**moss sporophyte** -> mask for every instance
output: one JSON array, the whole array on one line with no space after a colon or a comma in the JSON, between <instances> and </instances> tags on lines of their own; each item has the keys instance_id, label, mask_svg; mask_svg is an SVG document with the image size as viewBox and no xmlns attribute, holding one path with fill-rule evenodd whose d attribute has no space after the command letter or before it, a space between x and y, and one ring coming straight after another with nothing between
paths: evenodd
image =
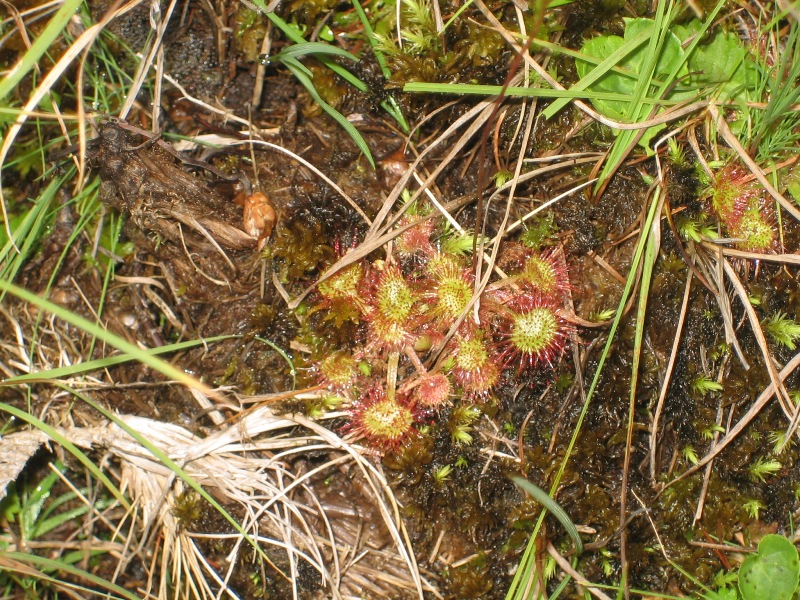
<instances>
[{"instance_id":1,"label":"moss sporophyte","mask_svg":"<svg viewBox=\"0 0 800 600\"><path fill-rule=\"evenodd\" d=\"M312 313L321 312L323 321L333 320L339 328L347 318L357 324L350 351L340 351L314 360L318 385L345 398L345 410L348 420L344 430L378 450L394 449L413 436L421 435L416 425L427 431L436 426L435 420L443 408L455 403L454 412L466 402L489 400L499 385L520 376L522 370L550 370L562 353L572 329L560 310L570 286L566 263L560 250L537 251L520 244L510 244L502 265L511 275L491 283L481 295L477 322L469 310L474 294L474 276L470 267L471 259L454 241L455 235L438 227L433 219L405 231L392 246L394 251L381 260L362 259L320 283ZM532 385L538 379L525 377Z\"/></svg>"}]
</instances>

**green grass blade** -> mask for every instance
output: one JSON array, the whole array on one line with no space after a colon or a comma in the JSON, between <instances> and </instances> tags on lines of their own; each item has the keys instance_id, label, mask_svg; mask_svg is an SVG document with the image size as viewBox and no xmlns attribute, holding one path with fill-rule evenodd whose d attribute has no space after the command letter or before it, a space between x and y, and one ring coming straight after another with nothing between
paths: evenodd
<instances>
[{"instance_id":1,"label":"green grass blade","mask_svg":"<svg viewBox=\"0 0 800 600\"><path fill-rule=\"evenodd\" d=\"M646 241L639 291L634 337L634 342L629 390L628 422L627 426L623 473L620 522L624 523L627 517L627 505L626 500L628 493L629 480L628 476L633 445L633 433L636 411L636 401L648 303L653 272L660 246L660 222L655 218L647 230L642 229L642 236ZM622 566L620 585L621 590L627 589L630 562L626 560ZM657 186L652 202L659 210L663 206L661 188ZM622 534L622 540L625 541L625 530Z\"/></svg>"},{"instance_id":2,"label":"green grass blade","mask_svg":"<svg viewBox=\"0 0 800 600\"><path fill-rule=\"evenodd\" d=\"M83 0L65 0L59 9L50 20L47 25L36 38L17 64L8 73L0 83L0 100L4 100L9 93L16 88L18 84L36 65L40 64L41 57L49 50L83 2Z\"/></svg>"},{"instance_id":3,"label":"green grass blade","mask_svg":"<svg viewBox=\"0 0 800 600\"><path fill-rule=\"evenodd\" d=\"M396 121L404 133L410 133L410 127L400 107L394 97L390 96L387 100L381 102L380 106Z\"/></svg>"},{"instance_id":4,"label":"green grass blade","mask_svg":"<svg viewBox=\"0 0 800 600\"><path fill-rule=\"evenodd\" d=\"M324 56L317 58L326 66L342 77L349 83L361 91L368 92L368 86L347 70ZM267 18L276 26L292 41L296 44L303 44L308 43L297 31L277 15L273 12L265 12ZM267 10L262 0L254 0L255 4L264 10Z\"/></svg>"},{"instance_id":5,"label":"green grass blade","mask_svg":"<svg viewBox=\"0 0 800 600\"><path fill-rule=\"evenodd\" d=\"M574 87L567 90L558 90L549 88L521 87L510 86L505 89L505 95L511 97L560 98L569 100L580 99L597 99L623 101L630 101L631 97L625 94L610 92L599 92L591 90L575 90ZM499 95L503 90L503 86L478 84L450 84L415 82L409 82L402 87L404 92L431 93L439 93L455 95L471 95L494 96ZM659 105L668 106L678 104L678 101L663 100L655 98L642 98L641 103L648 106Z\"/></svg>"},{"instance_id":6,"label":"green grass blade","mask_svg":"<svg viewBox=\"0 0 800 600\"><path fill-rule=\"evenodd\" d=\"M51 216L50 209L58 191L71 177L72 173L67 173L62 177L52 180L29 209L12 233L14 241L6 239L4 231L0 237L5 239L5 243L0 251L0 279L7 281L12 281L40 241ZM15 250L15 244L19 251Z\"/></svg>"},{"instance_id":7,"label":"green grass blade","mask_svg":"<svg viewBox=\"0 0 800 600\"><path fill-rule=\"evenodd\" d=\"M84 580L97 587L118 595L111 598L134 600L140 600L139 596L112 582L72 565L65 561L55 560L32 554L20 552L3 552L0 561L0 567L8 568L13 566L7 561L15 561L19 563L26 564L57 573L62 572ZM61 586L86 591L87 597L96 595L97 591L80 586L70 582L65 582L40 572L36 574L36 578Z\"/></svg>"},{"instance_id":8,"label":"green grass blade","mask_svg":"<svg viewBox=\"0 0 800 600\"><path fill-rule=\"evenodd\" d=\"M36 524L32 532L35 538L40 538L55 529L67 523L83 516L89 512L90 507L82 504L80 506L61 512L51 518L45 519ZM100 503L95 503L94 509L102 510L105 506Z\"/></svg>"},{"instance_id":9,"label":"green grass blade","mask_svg":"<svg viewBox=\"0 0 800 600\"><path fill-rule=\"evenodd\" d=\"M46 311L96 337L107 344L131 356L169 378L193 388L198 389L207 394L214 394L210 388L193 377L160 359L148 352L110 332L100 325L91 322L81 317L10 282L0 279L0 290L11 293L20 299Z\"/></svg>"},{"instance_id":10,"label":"green grass blade","mask_svg":"<svg viewBox=\"0 0 800 600\"><path fill-rule=\"evenodd\" d=\"M30 414L22 410L4 403L0 403L0 411L4 411L9 414L25 422L42 431L71 454L88 469L97 480L103 483L109 491L126 510L130 510L130 505L121 492L114 484L89 458L86 454L66 438L57 430Z\"/></svg>"},{"instance_id":11,"label":"green grass blade","mask_svg":"<svg viewBox=\"0 0 800 600\"><path fill-rule=\"evenodd\" d=\"M354 7L358 15L383 75L386 80L390 80L391 72L388 67L384 54L378 49L374 35L374 31L359 0L353 0ZM388 114L394 118L404 132L409 133L410 127L394 97L390 96L385 101L381 102L381 106ZM456 13L459 13L472 1L470 0Z\"/></svg>"},{"instance_id":12,"label":"green grass blade","mask_svg":"<svg viewBox=\"0 0 800 600\"><path fill-rule=\"evenodd\" d=\"M308 55L322 56L329 55L345 57L355 62L358 60L353 54L341 48L326 43L318 42L310 42L305 41L291 45L286 48L277 55L274 59L281 60L288 58L297 58Z\"/></svg>"},{"instance_id":13,"label":"green grass blade","mask_svg":"<svg viewBox=\"0 0 800 600\"><path fill-rule=\"evenodd\" d=\"M284 33L289 39L297 44L306 43L306 40L293 28L277 15L273 12L267 12L267 7L263 0L253 0L253 3L261 9L270 21ZM318 57L319 61L357 89L362 92L368 92L369 89L367 85L346 69L342 67L323 55ZM383 101L380 106L394 118L405 132L409 131L410 127L394 101Z\"/></svg>"},{"instance_id":14,"label":"green grass blade","mask_svg":"<svg viewBox=\"0 0 800 600\"><path fill-rule=\"evenodd\" d=\"M665 2L661 0L658 5L645 58L631 100L627 105L626 114L628 122L638 122L647 118L652 109L646 106L642 101L647 96L653 85L657 65L664 47L667 36L671 35L669 28L675 13L675 5L669 1L669 10ZM608 180L616 171L637 144L644 131L638 130L624 130L618 135L605 162L594 189L596 193L603 188ZM658 99L663 95L662 91L673 82L665 80L655 95Z\"/></svg>"},{"instance_id":15,"label":"green grass blade","mask_svg":"<svg viewBox=\"0 0 800 600\"><path fill-rule=\"evenodd\" d=\"M582 554L583 550L583 542L576 527L567 514L555 500L551 497L541 488L521 477L514 477L513 481L515 484L541 504L555 516L565 529L575 545L576 555Z\"/></svg>"},{"instance_id":16,"label":"green grass blade","mask_svg":"<svg viewBox=\"0 0 800 600\"><path fill-rule=\"evenodd\" d=\"M373 168L375 168L375 163L367 143L355 127L339 112L329 104L322 99L313 84L313 82L298 66L303 67L293 59L291 59L283 62L306 89L313 98L327 114L333 118L348 134L353 140L357 146L364 154Z\"/></svg>"},{"instance_id":17,"label":"green grass blade","mask_svg":"<svg viewBox=\"0 0 800 600\"><path fill-rule=\"evenodd\" d=\"M388 67L385 56L378 48L374 35L374 31L361 3L357 0L352 0L352 3L364 29L364 31L383 74L384 78L388 80L391 76L391 72Z\"/></svg>"},{"instance_id":18,"label":"green grass blade","mask_svg":"<svg viewBox=\"0 0 800 600\"><path fill-rule=\"evenodd\" d=\"M40 480L34 488L30 492L25 494L25 499L19 514L18 520L20 527L20 533L24 539L32 540L37 538L36 531L36 524L39 519L45 504L51 493L53 487L59 479L57 473L52 472ZM63 464L57 466L63 471Z\"/></svg>"},{"instance_id":19,"label":"green grass blade","mask_svg":"<svg viewBox=\"0 0 800 600\"><path fill-rule=\"evenodd\" d=\"M24 374L6 379L0 385L11 385L51 380L63 377L72 377L135 360L139 360L139 357L128 354L121 354L48 370ZM199 340L192 340L144 350L145 352L154 356L175 352L228 339L242 337L234 335L223 335Z\"/></svg>"}]
</instances>

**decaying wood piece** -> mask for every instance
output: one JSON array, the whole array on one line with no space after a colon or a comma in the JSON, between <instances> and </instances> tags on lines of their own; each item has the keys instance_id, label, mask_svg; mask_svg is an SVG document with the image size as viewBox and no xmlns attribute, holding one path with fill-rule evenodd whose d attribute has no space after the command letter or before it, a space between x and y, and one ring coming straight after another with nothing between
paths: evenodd
<instances>
[{"instance_id":1,"label":"decaying wood piece","mask_svg":"<svg viewBox=\"0 0 800 600\"><path fill-rule=\"evenodd\" d=\"M151 139L139 139L111 120L101 125L97 146L91 161L98 170L102 182L101 198L104 203L130 215L132 222L147 234L188 247L191 252L220 252L219 247L231 250L253 249L257 241L236 225L242 222L241 209L198 178L188 173L177 164L174 158Z\"/></svg>"}]
</instances>

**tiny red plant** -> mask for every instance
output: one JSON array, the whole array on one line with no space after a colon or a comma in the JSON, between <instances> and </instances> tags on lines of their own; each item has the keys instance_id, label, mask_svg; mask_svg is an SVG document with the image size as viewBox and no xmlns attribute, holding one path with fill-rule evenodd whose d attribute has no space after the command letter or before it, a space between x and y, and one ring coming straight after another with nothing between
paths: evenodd
<instances>
[{"instance_id":1,"label":"tiny red plant","mask_svg":"<svg viewBox=\"0 0 800 600\"><path fill-rule=\"evenodd\" d=\"M749 199L748 205L742 209L742 215L735 224L729 228L730 235L739 240L737 245L744 251L764 252L775 251L778 245L778 241L774 213L767 201L760 198L755 197Z\"/></svg>"},{"instance_id":2,"label":"tiny red plant","mask_svg":"<svg viewBox=\"0 0 800 600\"><path fill-rule=\"evenodd\" d=\"M498 383L500 374L500 362L497 356L493 345L482 329L476 329L468 334L458 334L452 339L451 350L454 361L452 372L456 381L467 394L485 395Z\"/></svg>"},{"instance_id":3,"label":"tiny red plant","mask_svg":"<svg viewBox=\"0 0 800 600\"><path fill-rule=\"evenodd\" d=\"M318 364L320 384L334 391L346 391L355 383L359 375L358 364L355 358L350 355L343 352L334 352L321 360Z\"/></svg>"},{"instance_id":4,"label":"tiny red plant","mask_svg":"<svg viewBox=\"0 0 800 600\"><path fill-rule=\"evenodd\" d=\"M427 373L421 377L413 391L413 398L416 404L430 409L437 410L450 403L449 398L452 392L452 386L448 377L442 373Z\"/></svg>"},{"instance_id":5,"label":"tiny red plant","mask_svg":"<svg viewBox=\"0 0 800 600\"><path fill-rule=\"evenodd\" d=\"M364 318L369 325L369 349L395 351L413 344L418 335L416 329L419 322L419 315L415 312L416 296L415 291L396 265L388 266L384 265L382 269L373 271L365 281L363 288L363 298L367 305Z\"/></svg>"},{"instance_id":6,"label":"tiny red plant","mask_svg":"<svg viewBox=\"0 0 800 600\"><path fill-rule=\"evenodd\" d=\"M346 427L346 431L357 438L362 439L369 446L379 450L388 450L398 447L401 443L418 434L413 425L417 418L415 411L404 395L396 394L394 398L390 398L382 387L374 384L349 410L350 421Z\"/></svg>"},{"instance_id":7,"label":"tiny red plant","mask_svg":"<svg viewBox=\"0 0 800 600\"><path fill-rule=\"evenodd\" d=\"M747 172L732 162L715 175L711 195L711 204L712 208L722 222L728 227L734 226L742 216L742 209L748 202L750 197L756 193L756 189L751 182L746 182Z\"/></svg>"},{"instance_id":8,"label":"tiny red plant","mask_svg":"<svg viewBox=\"0 0 800 600\"><path fill-rule=\"evenodd\" d=\"M553 303L541 297L524 296L515 301L503 322L503 339L501 343L502 355L506 364L519 359L519 369L545 364L552 366L553 361L562 354L571 328L560 315Z\"/></svg>"},{"instance_id":9,"label":"tiny red plant","mask_svg":"<svg viewBox=\"0 0 800 600\"><path fill-rule=\"evenodd\" d=\"M519 276L519 280L533 289L543 296L555 300L562 296L562 294L570 288L570 284L567 269L556 250L552 249L539 253L534 253L526 260Z\"/></svg>"},{"instance_id":10,"label":"tiny red plant","mask_svg":"<svg viewBox=\"0 0 800 600\"><path fill-rule=\"evenodd\" d=\"M432 305L429 314L434 322L446 330L464 311L472 297L473 291L473 275L471 271L460 264L458 260L454 257L443 255L438 257L428 265L426 290L423 295L424 299Z\"/></svg>"},{"instance_id":11,"label":"tiny red plant","mask_svg":"<svg viewBox=\"0 0 800 600\"><path fill-rule=\"evenodd\" d=\"M435 249L431 241L431 238L434 232L435 226L433 219L427 219L409 228L399 235L395 240L395 246L400 255L405 257L418 256L429 257L435 254ZM417 219L418 215L405 215L398 222L398 226L404 226Z\"/></svg>"},{"instance_id":12,"label":"tiny red plant","mask_svg":"<svg viewBox=\"0 0 800 600\"><path fill-rule=\"evenodd\" d=\"M767 200L765 191L758 182L751 180L747 171L733 163L720 171L715 178L711 195L711 206L731 237L737 240L738 247L744 250L761 252L774 251L778 245L774 211Z\"/></svg>"},{"instance_id":13,"label":"tiny red plant","mask_svg":"<svg viewBox=\"0 0 800 600\"><path fill-rule=\"evenodd\" d=\"M343 269L324 281L319 283L317 290L320 300L314 310L327 309L329 318L333 318L338 326L348 320L357 322L361 314L366 308L359 291L364 275L364 269L360 261Z\"/></svg>"}]
</instances>

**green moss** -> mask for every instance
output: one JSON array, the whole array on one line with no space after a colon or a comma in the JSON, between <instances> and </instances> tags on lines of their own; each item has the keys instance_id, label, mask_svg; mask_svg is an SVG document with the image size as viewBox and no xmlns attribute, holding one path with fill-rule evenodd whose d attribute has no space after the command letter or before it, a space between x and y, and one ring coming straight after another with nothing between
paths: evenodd
<instances>
[{"instance_id":1,"label":"green moss","mask_svg":"<svg viewBox=\"0 0 800 600\"><path fill-rule=\"evenodd\" d=\"M423 435L412 438L398 449L387 453L382 461L387 468L397 471L396 475L406 484L418 484L427 471L427 466L433 461L433 438Z\"/></svg>"},{"instance_id":2,"label":"green moss","mask_svg":"<svg viewBox=\"0 0 800 600\"><path fill-rule=\"evenodd\" d=\"M203 516L205 511L211 508L199 494L193 490L189 489L176 496L173 510L173 514L178 522L178 527L183 530L197 530L197 525Z\"/></svg>"},{"instance_id":3,"label":"green moss","mask_svg":"<svg viewBox=\"0 0 800 600\"><path fill-rule=\"evenodd\" d=\"M551 210L539 215L535 216L526 223L526 227L523 233L520 237L520 241L529 248L537 250L552 243L552 239L558 231L554 218L554 214Z\"/></svg>"},{"instance_id":4,"label":"green moss","mask_svg":"<svg viewBox=\"0 0 800 600\"><path fill-rule=\"evenodd\" d=\"M269 247L269 256L274 260L281 282L288 284L306 279L313 272L319 269L322 264L329 262L333 254L332 247L320 243L320 239L325 239L320 221L310 220L295 220L277 227L272 241Z\"/></svg>"},{"instance_id":5,"label":"green moss","mask_svg":"<svg viewBox=\"0 0 800 600\"><path fill-rule=\"evenodd\" d=\"M445 575L448 591L453 598L470 599L480 598L491 590L493 586L493 581L488 575L487 557L482 552L478 557L466 564L446 571Z\"/></svg>"},{"instance_id":6,"label":"green moss","mask_svg":"<svg viewBox=\"0 0 800 600\"><path fill-rule=\"evenodd\" d=\"M241 3L238 7L234 20L235 37L239 51L242 55L245 61L253 63L258 60L261 49L261 46L267 30L265 19L256 11L250 9Z\"/></svg>"}]
</instances>

